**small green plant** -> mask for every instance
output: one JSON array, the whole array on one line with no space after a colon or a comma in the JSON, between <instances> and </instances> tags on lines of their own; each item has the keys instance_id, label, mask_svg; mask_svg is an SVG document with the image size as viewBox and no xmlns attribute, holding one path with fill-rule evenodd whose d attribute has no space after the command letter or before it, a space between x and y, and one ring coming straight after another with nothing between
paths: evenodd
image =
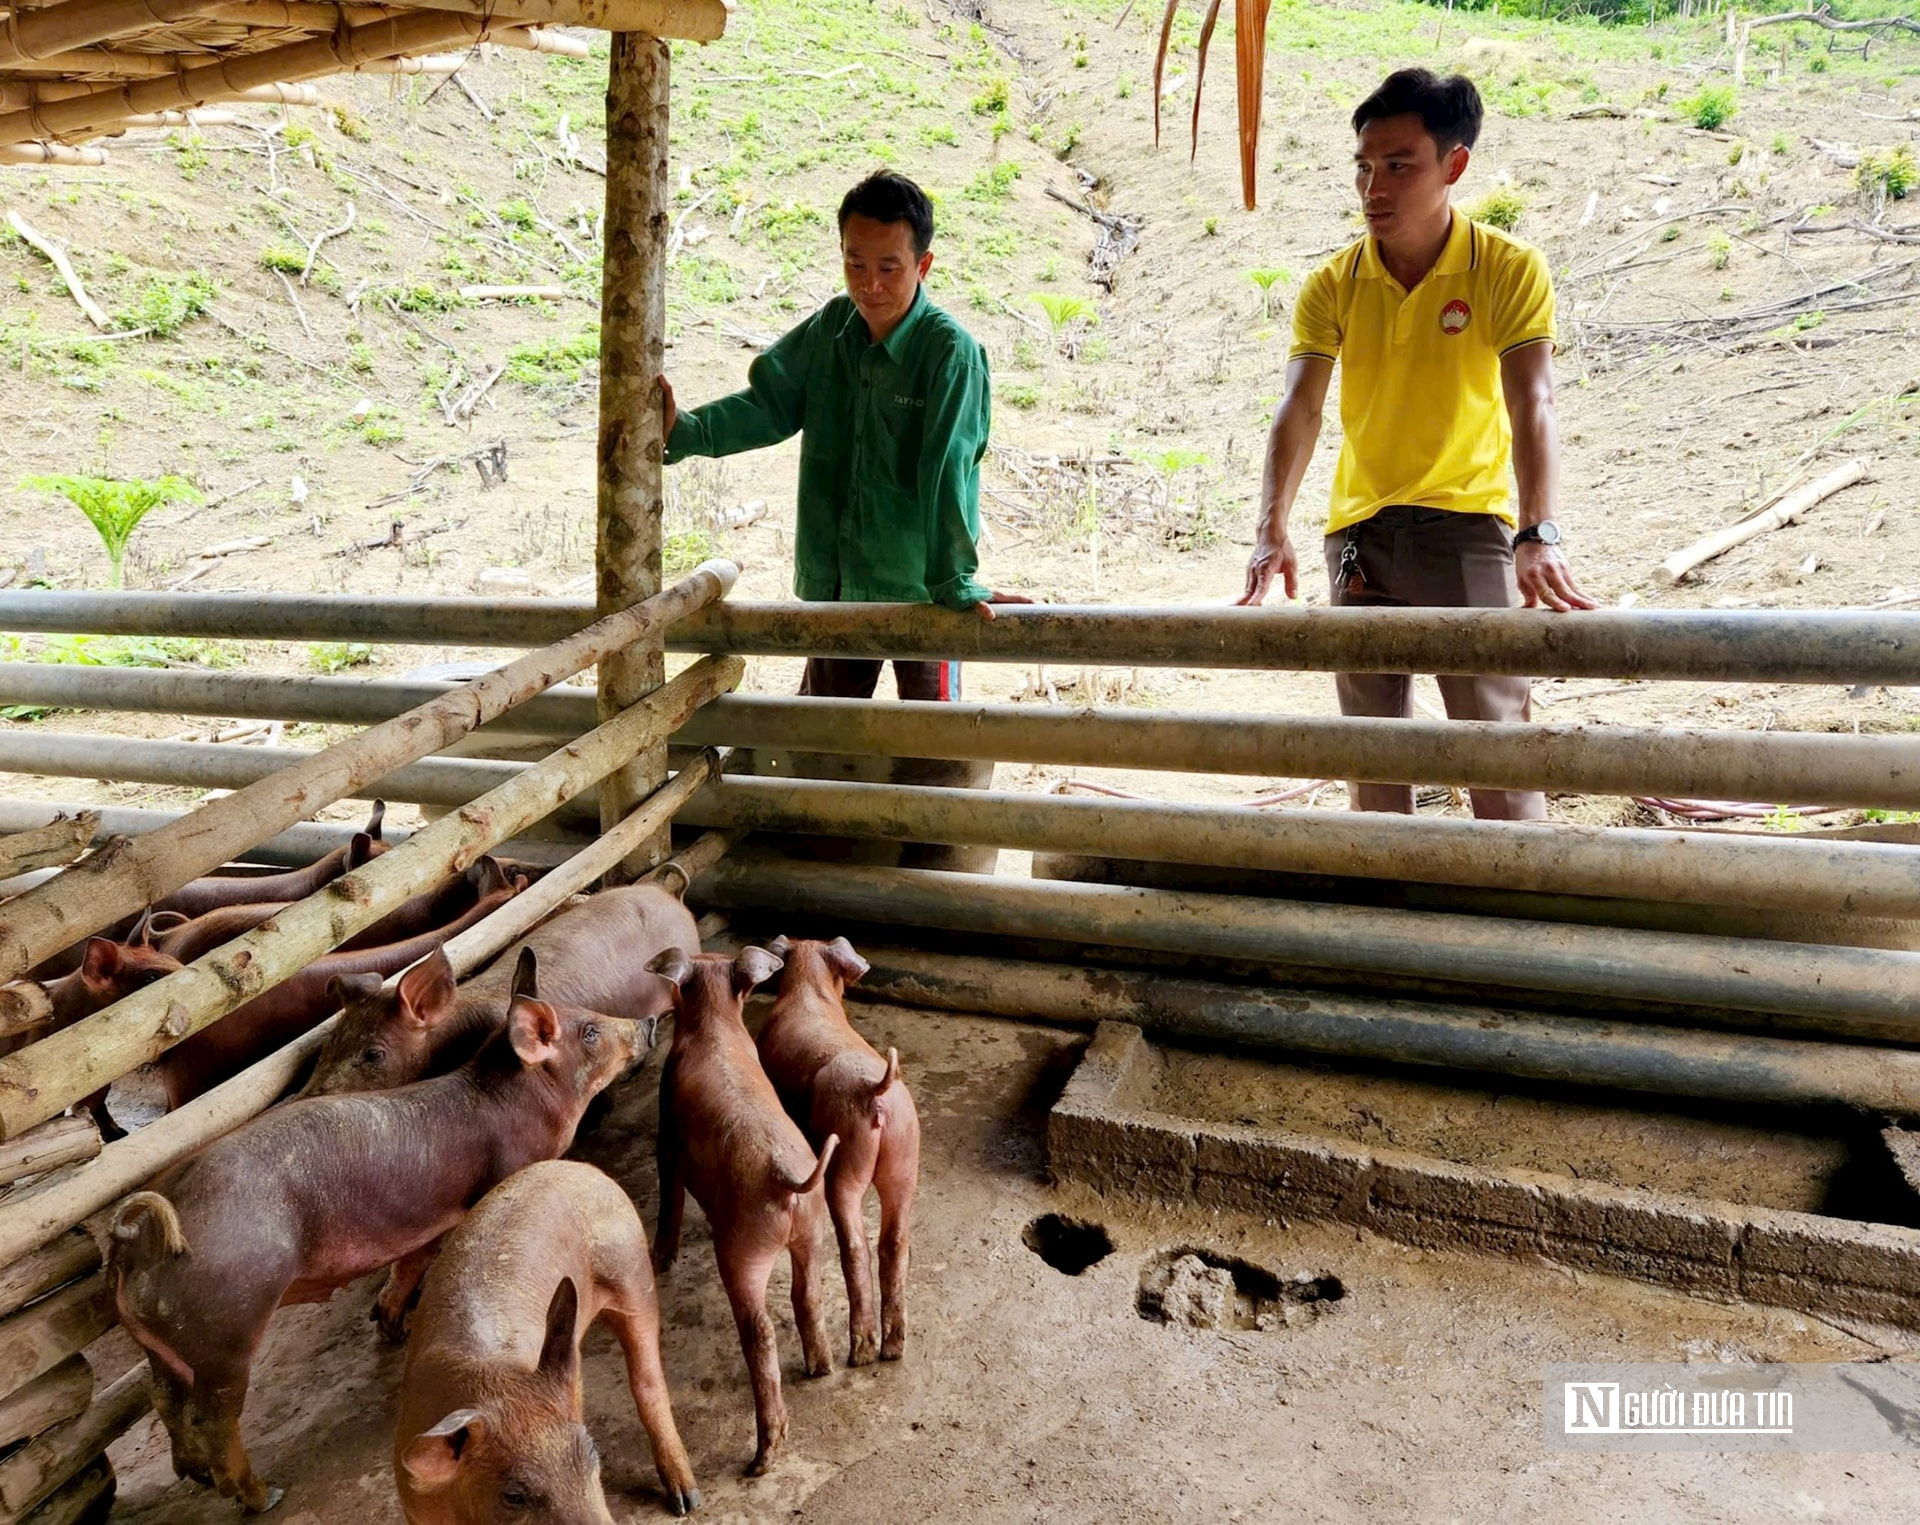
<instances>
[{"instance_id":1,"label":"small green plant","mask_svg":"<svg viewBox=\"0 0 1920 1525\"><path fill-rule=\"evenodd\" d=\"M1887 149L1869 150L1863 153L1854 174L1854 183L1863 194L1876 201L1905 199L1920 181L1920 166L1910 145L1902 144Z\"/></svg>"},{"instance_id":2,"label":"small green plant","mask_svg":"<svg viewBox=\"0 0 1920 1525\"><path fill-rule=\"evenodd\" d=\"M1677 103L1682 116L1695 127L1707 131L1717 130L1736 115L1738 110L1737 96L1733 86L1706 84L1693 94Z\"/></svg>"},{"instance_id":3,"label":"small green plant","mask_svg":"<svg viewBox=\"0 0 1920 1525\"><path fill-rule=\"evenodd\" d=\"M285 127L281 135L283 143L291 150L316 141L316 134L312 128L303 124L295 123Z\"/></svg>"},{"instance_id":4,"label":"small green plant","mask_svg":"<svg viewBox=\"0 0 1920 1525\"><path fill-rule=\"evenodd\" d=\"M1660 241L1664 243L1677 241L1682 235L1682 230L1678 224L1670 224L1660 233Z\"/></svg>"},{"instance_id":5,"label":"small green plant","mask_svg":"<svg viewBox=\"0 0 1920 1525\"><path fill-rule=\"evenodd\" d=\"M958 146L960 139L957 131L951 123L941 122L920 128L921 141L929 145Z\"/></svg>"},{"instance_id":6,"label":"small green plant","mask_svg":"<svg viewBox=\"0 0 1920 1525\"><path fill-rule=\"evenodd\" d=\"M1469 217L1474 221L1508 232L1514 231L1518 226L1526 209L1526 200L1518 191L1506 186L1495 186L1468 210Z\"/></svg>"},{"instance_id":7,"label":"small green plant","mask_svg":"<svg viewBox=\"0 0 1920 1525\"><path fill-rule=\"evenodd\" d=\"M263 248L260 255L260 263L267 269L297 276L306 268L306 252L283 244L274 243Z\"/></svg>"},{"instance_id":8,"label":"small green plant","mask_svg":"<svg viewBox=\"0 0 1920 1525\"><path fill-rule=\"evenodd\" d=\"M1001 389L1001 397L1008 405L1023 411L1032 409L1038 405L1042 397L1042 391L1038 385L1027 383L1005 384Z\"/></svg>"},{"instance_id":9,"label":"small green plant","mask_svg":"<svg viewBox=\"0 0 1920 1525\"><path fill-rule=\"evenodd\" d=\"M1090 324L1098 322L1098 311L1086 298L1049 293L1034 293L1031 299L1044 311L1056 340L1073 322L1084 320Z\"/></svg>"},{"instance_id":10,"label":"small green plant","mask_svg":"<svg viewBox=\"0 0 1920 1525\"><path fill-rule=\"evenodd\" d=\"M1217 236L1219 223L1218 216L1210 215L1203 221L1203 232L1205 236L1210 237Z\"/></svg>"},{"instance_id":11,"label":"small green plant","mask_svg":"<svg viewBox=\"0 0 1920 1525\"><path fill-rule=\"evenodd\" d=\"M142 283L131 304L116 316L117 323L125 328L146 330L155 338L173 338L189 322L207 312L216 293L214 281L202 271L196 270L180 277L153 275Z\"/></svg>"},{"instance_id":12,"label":"small green plant","mask_svg":"<svg viewBox=\"0 0 1920 1525\"><path fill-rule=\"evenodd\" d=\"M1747 150L1747 145L1744 140L1733 142L1729 149L1727 161L1730 166L1737 166L1744 160Z\"/></svg>"},{"instance_id":13,"label":"small green plant","mask_svg":"<svg viewBox=\"0 0 1920 1525\"><path fill-rule=\"evenodd\" d=\"M673 577L688 572L713 556L717 550L707 529L696 527L669 534L664 537L662 548L663 569L666 576Z\"/></svg>"},{"instance_id":14,"label":"small green plant","mask_svg":"<svg viewBox=\"0 0 1920 1525\"><path fill-rule=\"evenodd\" d=\"M524 342L511 348L507 356L507 376L524 385L537 387L559 382L572 383L578 381L589 366L597 364L600 351L600 334L597 327L570 336Z\"/></svg>"},{"instance_id":15,"label":"small green plant","mask_svg":"<svg viewBox=\"0 0 1920 1525\"><path fill-rule=\"evenodd\" d=\"M155 508L175 502L200 500L201 495L190 483L174 475L151 481L140 479L118 480L66 475L38 475L24 480L23 487L63 497L77 508L97 530L109 560L109 586L117 590L123 586L126 550L141 521Z\"/></svg>"},{"instance_id":16,"label":"small green plant","mask_svg":"<svg viewBox=\"0 0 1920 1525\"><path fill-rule=\"evenodd\" d=\"M310 644L307 651L308 665L313 671L324 674L334 674L356 667L370 665L376 661L373 647L363 643L322 642Z\"/></svg>"},{"instance_id":17,"label":"small green plant","mask_svg":"<svg viewBox=\"0 0 1920 1525\"><path fill-rule=\"evenodd\" d=\"M504 203L499 207L497 215L502 222L512 227L527 231L534 229L537 225L538 215L535 208L524 199L513 199Z\"/></svg>"},{"instance_id":18,"label":"small green plant","mask_svg":"<svg viewBox=\"0 0 1920 1525\"><path fill-rule=\"evenodd\" d=\"M1716 230L1708 234L1707 242L1711 266L1714 270L1723 270L1727 268L1732 250L1732 240L1726 233Z\"/></svg>"},{"instance_id":19,"label":"small green plant","mask_svg":"<svg viewBox=\"0 0 1920 1525\"><path fill-rule=\"evenodd\" d=\"M1084 132L1083 125L1076 121L1070 124L1062 139L1056 156L1063 160L1069 157L1082 140Z\"/></svg>"},{"instance_id":20,"label":"small green plant","mask_svg":"<svg viewBox=\"0 0 1920 1525\"><path fill-rule=\"evenodd\" d=\"M1279 283L1291 280L1291 272L1282 267L1268 268L1263 267L1247 271L1248 277L1261 292L1262 317L1270 321L1273 316L1274 287Z\"/></svg>"},{"instance_id":21,"label":"small green plant","mask_svg":"<svg viewBox=\"0 0 1920 1525\"><path fill-rule=\"evenodd\" d=\"M1121 74L1118 79L1116 85L1116 93L1118 98L1123 100L1128 99L1132 96L1136 87L1135 82L1129 74Z\"/></svg>"},{"instance_id":22,"label":"small green plant","mask_svg":"<svg viewBox=\"0 0 1920 1525\"><path fill-rule=\"evenodd\" d=\"M991 166L975 178L962 193L964 199L983 202L995 202L1007 199L1011 196L1013 184L1020 174L1019 166L1011 162L1003 162Z\"/></svg>"},{"instance_id":23,"label":"small green plant","mask_svg":"<svg viewBox=\"0 0 1920 1525\"><path fill-rule=\"evenodd\" d=\"M974 115L981 116L1005 115L1009 109L1010 89L1008 79L1001 77L993 80L982 93L972 99L971 108Z\"/></svg>"},{"instance_id":24,"label":"small green plant","mask_svg":"<svg viewBox=\"0 0 1920 1525\"><path fill-rule=\"evenodd\" d=\"M1790 135L1783 131L1774 133L1770 146L1771 152L1777 156L1784 156L1790 153L1793 147L1793 141Z\"/></svg>"},{"instance_id":25,"label":"small green plant","mask_svg":"<svg viewBox=\"0 0 1920 1525\"><path fill-rule=\"evenodd\" d=\"M1825 52L1816 52L1807 60L1807 69L1809 73L1823 73L1828 72L1830 65L1830 60Z\"/></svg>"},{"instance_id":26,"label":"small green plant","mask_svg":"<svg viewBox=\"0 0 1920 1525\"><path fill-rule=\"evenodd\" d=\"M184 180L194 181L210 160L200 135L196 132L190 132L184 135L171 132L166 140L175 153L177 166Z\"/></svg>"},{"instance_id":27,"label":"small green plant","mask_svg":"<svg viewBox=\"0 0 1920 1525\"><path fill-rule=\"evenodd\" d=\"M368 124L344 103L333 103L328 108L336 129L344 136L355 141L370 142L374 135Z\"/></svg>"}]
</instances>

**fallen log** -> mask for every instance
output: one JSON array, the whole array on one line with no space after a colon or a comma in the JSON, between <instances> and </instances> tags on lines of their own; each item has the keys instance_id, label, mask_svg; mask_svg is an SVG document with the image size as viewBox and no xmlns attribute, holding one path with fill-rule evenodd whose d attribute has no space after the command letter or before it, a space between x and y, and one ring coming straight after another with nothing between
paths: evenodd
<instances>
[{"instance_id":1,"label":"fallen log","mask_svg":"<svg viewBox=\"0 0 1920 1525\"><path fill-rule=\"evenodd\" d=\"M1775 505L1701 539L1664 559L1658 570L1661 579L1670 585L1678 582L1692 570L1738 546L1788 524L1814 505L1863 479L1868 474L1865 460L1856 459L1847 461L1824 476L1780 499Z\"/></svg>"}]
</instances>

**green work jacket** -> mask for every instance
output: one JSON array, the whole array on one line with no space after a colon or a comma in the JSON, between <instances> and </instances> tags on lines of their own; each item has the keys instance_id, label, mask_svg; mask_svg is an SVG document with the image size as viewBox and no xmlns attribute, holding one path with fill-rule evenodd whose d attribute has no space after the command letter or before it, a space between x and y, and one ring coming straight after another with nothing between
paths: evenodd
<instances>
[{"instance_id":1,"label":"green work jacket","mask_svg":"<svg viewBox=\"0 0 1920 1525\"><path fill-rule=\"evenodd\" d=\"M751 362L747 389L681 414L667 444L668 465L693 456L722 456L775 444L801 431L794 589L800 600L935 603L963 610L986 600L990 591L976 580L979 474L990 427L989 365L979 342L921 291L904 319L882 343L874 343L850 297L838 295Z\"/></svg>"}]
</instances>

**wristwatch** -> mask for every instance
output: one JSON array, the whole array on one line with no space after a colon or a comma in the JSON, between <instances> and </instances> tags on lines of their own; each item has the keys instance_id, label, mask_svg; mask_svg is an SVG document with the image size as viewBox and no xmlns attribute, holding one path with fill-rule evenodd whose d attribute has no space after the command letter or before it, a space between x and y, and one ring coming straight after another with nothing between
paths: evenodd
<instances>
[{"instance_id":1,"label":"wristwatch","mask_svg":"<svg viewBox=\"0 0 1920 1525\"><path fill-rule=\"evenodd\" d=\"M1515 533L1512 543L1515 547L1525 543L1536 542L1550 546L1562 543L1562 533L1554 521L1548 520L1519 530Z\"/></svg>"}]
</instances>

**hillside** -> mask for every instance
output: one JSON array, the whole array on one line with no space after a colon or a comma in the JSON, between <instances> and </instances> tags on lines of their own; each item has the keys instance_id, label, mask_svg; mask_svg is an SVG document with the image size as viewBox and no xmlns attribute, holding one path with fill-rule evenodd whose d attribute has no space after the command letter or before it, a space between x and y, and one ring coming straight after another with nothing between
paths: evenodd
<instances>
[{"instance_id":1,"label":"hillside","mask_svg":"<svg viewBox=\"0 0 1920 1525\"><path fill-rule=\"evenodd\" d=\"M752 352L838 288L832 211L850 181L883 162L920 178L939 199L934 293L987 344L996 376L985 576L997 584L1072 602L1224 601L1239 590L1264 435L1280 386L1293 290L1316 261L1357 235L1345 115L1386 66L1418 61L1474 72L1492 112L1460 198L1546 248L1559 284L1567 526L1577 572L1601 602L1664 606L1854 606L1920 592L1915 482L1912 215L1856 185L1858 158L1910 144L1920 117L1920 38L1835 39L1806 26L1758 32L1739 85L1715 20L1623 27L1522 21L1390 0L1274 5L1257 212L1239 207L1228 19L1214 40L1197 157L1187 160L1199 7L1177 15L1159 150L1149 115L1157 15L1123 2L809 5L743 0L723 43L676 50L670 373L684 402L738 386ZM0 169L0 201L72 250L88 290L133 338L94 333L42 258L0 234L0 354L15 371L16 424L0 442L0 568L59 587L104 587L106 559L80 516L20 482L51 470L192 479L208 501L156 511L134 540L129 586L377 593L584 592L590 560L604 37L588 61L488 50L456 79L331 80L321 109L237 108L247 126L125 136L105 170ZM670 555L683 566L718 546L746 561L745 596L784 596L795 451L792 447L673 471ZM1718 688L1566 685L1551 718L1682 719L1721 724L1907 728L1912 696ZM970 690L1218 708L1332 708L1324 678L982 671ZM1871 479L1669 590L1651 575L1660 558L1775 493L1796 472L1852 454L1871 460ZM158 653L26 640L12 654L333 669L376 655L347 649L172 647ZM1098 229L1087 208L1139 227L1107 290L1087 275ZM562 287L551 301L473 302L460 287L504 283ZM1303 491L1303 530L1323 511L1331 432ZM712 517L756 499L771 510L748 528L717 532ZM504 442L507 480L488 491L472 458ZM269 543L207 562L197 551L252 537ZM175 803L179 792L123 788L120 802ZM170 735L166 721L118 720L107 727ZM466 420L448 413L499 369ZM381 670L400 671L428 654L396 652ZM1307 596L1325 597L1308 553Z\"/></svg>"}]
</instances>

